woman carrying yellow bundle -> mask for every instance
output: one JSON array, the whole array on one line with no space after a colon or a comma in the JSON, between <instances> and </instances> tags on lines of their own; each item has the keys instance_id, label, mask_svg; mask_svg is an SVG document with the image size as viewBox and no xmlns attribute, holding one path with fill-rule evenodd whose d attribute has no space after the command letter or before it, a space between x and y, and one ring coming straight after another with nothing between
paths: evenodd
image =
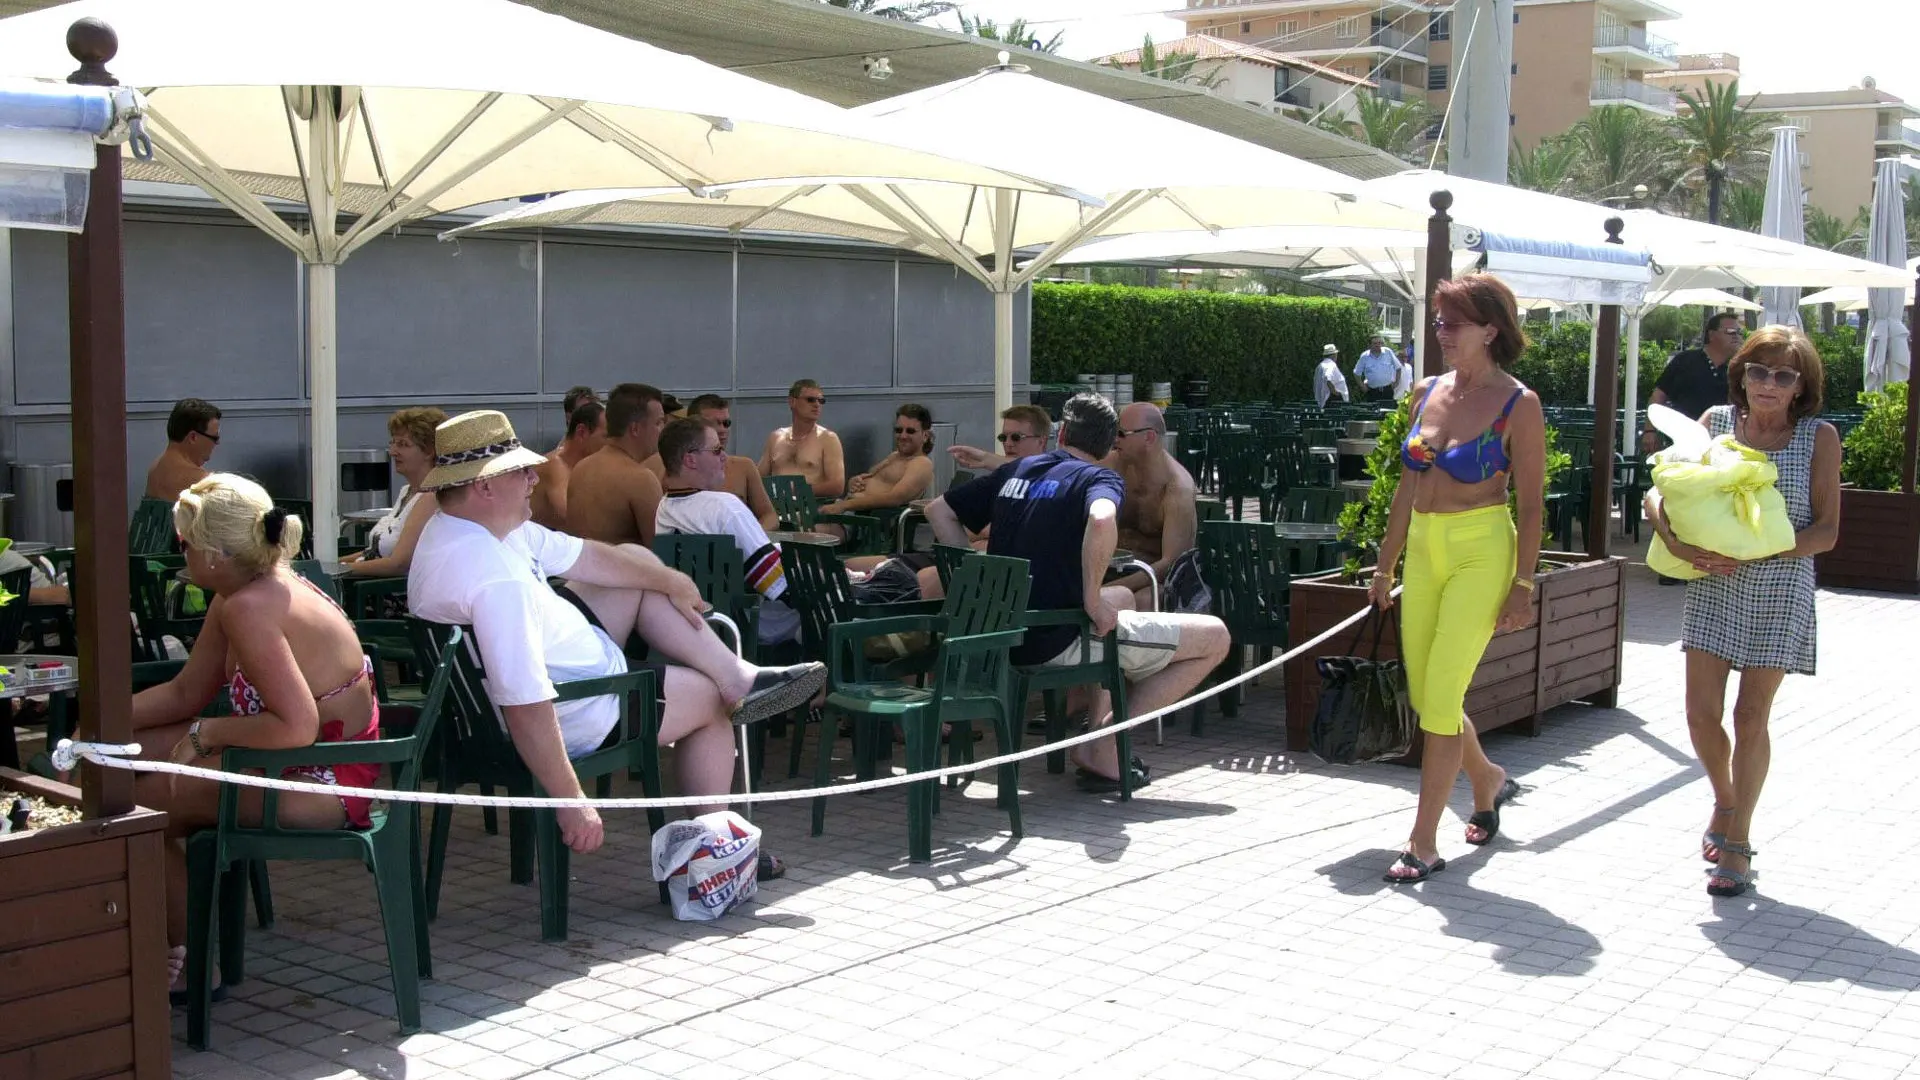
<instances>
[{"instance_id":1,"label":"woman carrying yellow bundle","mask_svg":"<svg viewBox=\"0 0 1920 1080\"><path fill-rule=\"evenodd\" d=\"M1717 864L1709 873L1708 892L1719 897L1745 894L1757 876L1752 869L1751 822L1770 762L1769 718L1773 699L1786 673L1814 674L1816 649L1814 556L1835 546L1839 513L1841 443L1834 427L1817 419L1822 407L1825 368L1810 341L1798 329L1772 325L1751 336L1728 366L1731 405L1712 408L1701 418L1711 436L1731 434L1742 445L1764 453L1777 471L1776 484L1795 532L1793 547L1777 555L1744 561L1687 544L1678 538L1657 499L1648 499L1648 516L1670 552L1706 575L1688 583L1683 634L1689 733L1714 793L1715 810L1702 840L1702 857ZM1741 671L1731 743L1722 722L1728 671Z\"/></svg>"}]
</instances>

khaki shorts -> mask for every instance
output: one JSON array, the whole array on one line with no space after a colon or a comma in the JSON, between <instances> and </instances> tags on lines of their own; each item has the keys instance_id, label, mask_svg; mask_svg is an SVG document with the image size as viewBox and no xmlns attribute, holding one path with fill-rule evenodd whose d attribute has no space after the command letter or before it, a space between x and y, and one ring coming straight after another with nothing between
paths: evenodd
<instances>
[{"instance_id":1,"label":"khaki shorts","mask_svg":"<svg viewBox=\"0 0 1920 1080\"><path fill-rule=\"evenodd\" d=\"M1181 629L1176 619L1165 613L1123 610L1118 613L1119 663L1123 676L1131 683L1160 672L1169 664L1178 646ZM1083 658L1081 643L1077 640L1042 666L1069 666L1102 660L1104 653L1104 641L1096 638Z\"/></svg>"}]
</instances>

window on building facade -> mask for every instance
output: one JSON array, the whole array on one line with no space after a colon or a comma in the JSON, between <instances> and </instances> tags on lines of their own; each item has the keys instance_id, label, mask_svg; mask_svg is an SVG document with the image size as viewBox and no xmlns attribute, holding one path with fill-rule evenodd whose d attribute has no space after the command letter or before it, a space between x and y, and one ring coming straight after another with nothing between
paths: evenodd
<instances>
[{"instance_id":1,"label":"window on building facade","mask_svg":"<svg viewBox=\"0 0 1920 1080\"><path fill-rule=\"evenodd\" d=\"M1450 13L1442 13L1434 17L1428 28L1428 41L1450 41Z\"/></svg>"},{"instance_id":2,"label":"window on building facade","mask_svg":"<svg viewBox=\"0 0 1920 1080\"><path fill-rule=\"evenodd\" d=\"M1335 37L1342 39L1357 39L1360 35L1361 21L1359 15L1340 18L1335 25Z\"/></svg>"},{"instance_id":3,"label":"window on building facade","mask_svg":"<svg viewBox=\"0 0 1920 1080\"><path fill-rule=\"evenodd\" d=\"M1251 35L1251 22L1243 20L1239 26L1239 33L1243 36Z\"/></svg>"},{"instance_id":4,"label":"window on building facade","mask_svg":"<svg viewBox=\"0 0 1920 1080\"><path fill-rule=\"evenodd\" d=\"M1300 29L1299 20L1283 19L1276 22L1276 42L1281 43L1298 36Z\"/></svg>"},{"instance_id":5,"label":"window on building facade","mask_svg":"<svg viewBox=\"0 0 1920 1080\"><path fill-rule=\"evenodd\" d=\"M1444 65L1429 65L1427 79L1427 89L1432 90L1446 90L1448 86L1448 67Z\"/></svg>"},{"instance_id":6,"label":"window on building facade","mask_svg":"<svg viewBox=\"0 0 1920 1080\"><path fill-rule=\"evenodd\" d=\"M1224 27L1217 25L1201 27L1198 31L1199 35L1220 38L1224 36Z\"/></svg>"}]
</instances>

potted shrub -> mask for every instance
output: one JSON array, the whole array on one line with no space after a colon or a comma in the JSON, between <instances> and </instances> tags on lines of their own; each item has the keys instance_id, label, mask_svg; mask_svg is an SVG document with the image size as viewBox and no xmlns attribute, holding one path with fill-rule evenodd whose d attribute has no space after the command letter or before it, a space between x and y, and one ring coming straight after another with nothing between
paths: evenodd
<instances>
[{"instance_id":1,"label":"potted shrub","mask_svg":"<svg viewBox=\"0 0 1920 1080\"><path fill-rule=\"evenodd\" d=\"M1553 706L1580 699L1611 706L1618 683L1624 626L1623 559L1544 551L1535 570L1537 619L1532 627L1494 636L1477 670L1465 705L1479 732L1519 723L1527 734L1536 733L1538 716ZM1372 482L1366 500L1348 504L1341 517L1342 536L1358 549L1342 570L1296 581L1291 588L1289 640L1305 642L1366 605L1366 591L1400 477L1400 446L1409 426L1407 401L1400 408L1382 420L1379 442L1365 465ZM1288 663L1286 677L1288 749L1303 750L1320 689L1314 659L1345 652L1348 642L1337 638ZM1571 464L1570 456L1559 449L1557 435L1549 426L1545 483L1549 487ZM1397 655L1398 643L1390 628L1380 642L1383 653ZM1407 761L1418 761L1418 746Z\"/></svg>"},{"instance_id":2,"label":"potted shrub","mask_svg":"<svg viewBox=\"0 0 1920 1080\"><path fill-rule=\"evenodd\" d=\"M1841 513L1836 547L1815 558L1819 585L1920 594L1920 496L1900 491L1909 385L1896 382L1884 390L1861 393L1857 398L1864 409L1863 421L1846 436L1842 461Z\"/></svg>"}]
</instances>

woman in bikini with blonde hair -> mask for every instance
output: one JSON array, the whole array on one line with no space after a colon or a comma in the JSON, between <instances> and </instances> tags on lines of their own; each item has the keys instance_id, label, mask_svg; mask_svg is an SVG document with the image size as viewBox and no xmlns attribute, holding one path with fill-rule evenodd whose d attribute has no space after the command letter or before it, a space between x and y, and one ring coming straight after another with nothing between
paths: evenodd
<instances>
[{"instance_id":1,"label":"woman in bikini with blonde hair","mask_svg":"<svg viewBox=\"0 0 1920 1080\"><path fill-rule=\"evenodd\" d=\"M173 680L138 693L133 700L133 723L148 756L217 769L223 748L296 749L322 742L373 740L380 736L369 662L347 617L323 592L290 569L289 560L299 547L303 523L276 506L258 483L232 474L212 474L181 493L173 511L190 581L214 596L188 660ZM185 955L187 874L184 840L217 822L218 783L166 774L142 774L136 784L138 803L168 812L167 911L170 967L177 991ZM368 799L288 792L279 799L278 824L300 830L369 826ZM376 786L380 777L378 765L350 764L288 771L288 778L351 787ZM261 818L261 791L249 787L240 793L240 822L257 825ZM223 688L231 701L232 715L199 718Z\"/></svg>"}]
</instances>

